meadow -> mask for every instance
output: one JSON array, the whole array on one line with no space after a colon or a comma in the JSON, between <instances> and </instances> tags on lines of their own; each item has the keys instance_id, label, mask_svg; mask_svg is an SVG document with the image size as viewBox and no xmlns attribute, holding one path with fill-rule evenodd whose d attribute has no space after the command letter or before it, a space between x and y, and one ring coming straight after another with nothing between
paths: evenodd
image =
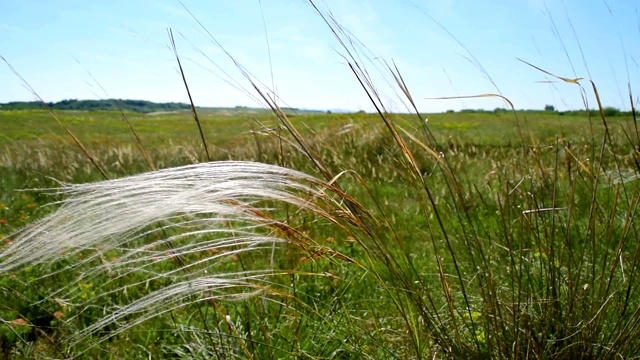
<instances>
[{"instance_id":1,"label":"meadow","mask_svg":"<svg viewBox=\"0 0 640 360\"><path fill-rule=\"evenodd\" d=\"M4 358L34 358L333 359L484 358L594 359L633 358L640 350L640 300L637 277L640 266L637 209L640 198L640 138L633 113L608 117L601 111L565 114L537 111L455 112L436 114L306 114L286 116L277 112L199 113L207 150L189 111L157 114L61 111L55 114L88 150L84 153L47 111L0 111L0 232L4 237L0 255L0 347ZM65 222L71 213L92 222L92 210L108 228L146 211L154 203L130 204L116 194L125 185L108 181L105 189L58 191L62 183L92 183L208 161L249 161L301 171L314 179L287 172L282 178L273 167L253 170L257 188L275 186L274 197L233 197L234 184L216 206L230 206L231 217L200 210L173 213L87 244L67 245L47 224L46 217L68 208L56 221ZM44 238L50 235L54 244L33 242L24 254L12 250L21 228L43 220ZM114 200L114 207L92 208L91 201L64 202L93 192ZM212 178L194 179L194 187L209 186L208 181L226 183L210 168ZM50 259L29 258L29 252L40 254L39 246L52 246ZM230 178L253 190L251 179ZM288 184L285 193L275 192L283 182ZM198 199L182 200L194 208ZM230 175L238 163L228 163Z\"/></svg>"}]
</instances>

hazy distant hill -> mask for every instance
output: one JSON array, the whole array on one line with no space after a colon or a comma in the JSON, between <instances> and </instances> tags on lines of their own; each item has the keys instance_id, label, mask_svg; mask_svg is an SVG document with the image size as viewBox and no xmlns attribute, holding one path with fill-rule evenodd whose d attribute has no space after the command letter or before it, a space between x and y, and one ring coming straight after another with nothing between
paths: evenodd
<instances>
[{"instance_id":1,"label":"hazy distant hill","mask_svg":"<svg viewBox=\"0 0 640 360\"><path fill-rule=\"evenodd\" d=\"M164 111L172 111L190 109L189 105L182 103L157 103L141 100L129 100L107 99L105 100L65 100L53 103L46 103L47 107L57 110L81 110L85 111L98 110L119 110L146 113ZM20 110L41 109L45 106L40 102L35 101L31 102L12 102L0 104L0 110Z\"/></svg>"},{"instance_id":2,"label":"hazy distant hill","mask_svg":"<svg viewBox=\"0 0 640 360\"><path fill-rule=\"evenodd\" d=\"M16 102L0 103L0 111L5 110L30 110L41 109L45 106L55 110L103 111L119 111L117 110L145 113L163 113L191 109L189 104L172 102L166 103L158 103L142 100L133 100L107 99L105 100L65 100L53 103L51 102L44 105L40 102L35 101L29 102ZM270 111L262 108L253 108L242 106L238 106L230 108L198 107L198 109L213 112L220 112L228 114L247 113L256 113ZM320 113L326 111L310 110L305 110L293 108L282 108L283 111L289 115L305 113Z\"/></svg>"}]
</instances>

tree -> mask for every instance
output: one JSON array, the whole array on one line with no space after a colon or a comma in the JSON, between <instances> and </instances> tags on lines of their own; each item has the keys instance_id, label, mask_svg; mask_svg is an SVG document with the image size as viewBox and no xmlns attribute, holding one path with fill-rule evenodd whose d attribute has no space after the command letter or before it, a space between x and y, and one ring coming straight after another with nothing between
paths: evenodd
<instances>
[{"instance_id":1,"label":"tree","mask_svg":"<svg viewBox=\"0 0 640 360\"><path fill-rule=\"evenodd\" d=\"M544 110L547 111L551 112L555 112L555 107L552 105L547 105L549 104L545 105Z\"/></svg>"}]
</instances>

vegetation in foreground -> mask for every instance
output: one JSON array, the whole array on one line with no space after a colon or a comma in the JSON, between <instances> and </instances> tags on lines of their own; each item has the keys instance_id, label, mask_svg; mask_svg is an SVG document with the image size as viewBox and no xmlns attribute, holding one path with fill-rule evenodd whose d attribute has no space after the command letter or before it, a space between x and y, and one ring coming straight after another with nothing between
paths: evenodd
<instances>
[{"instance_id":1,"label":"vegetation in foreground","mask_svg":"<svg viewBox=\"0 0 640 360\"><path fill-rule=\"evenodd\" d=\"M331 16L311 3L343 47L342 55L378 113L289 116L243 67L237 66L272 114L201 114L195 125L181 113L155 115L96 112L0 112L1 181L0 231L6 234L0 249L0 348L5 358L158 358L343 359L476 358L596 359L635 358L640 351L640 300L637 277L640 267L637 210L640 199L640 136L634 111L627 115L605 108L579 113L497 111L421 115L388 114L363 64L365 51ZM411 108L413 98L396 68L386 68ZM579 92L600 104L595 84ZM581 87L581 79L556 78ZM52 179L84 184L67 186ZM15 192L30 187L50 190Z\"/></svg>"},{"instance_id":2,"label":"vegetation in foreground","mask_svg":"<svg viewBox=\"0 0 640 360\"><path fill-rule=\"evenodd\" d=\"M1 339L4 356L69 358L77 356L112 358L165 357L184 358L376 358L479 357L598 358L631 357L639 350L637 274L639 246L635 221L639 195L637 137L632 116L606 119L561 116L551 113L451 113L430 115L425 133L424 120L415 116L384 114L394 132L377 116L364 114L315 115L289 119L318 166L301 150L301 144L278 127L278 117L201 117L212 160L246 160L285 166L320 178L337 176L332 183L317 182L326 193L292 192L310 204L306 209L271 198L242 203L260 213L258 219L229 218L203 235L192 235L219 215L177 213L86 246L59 248L61 256L9 269L14 230L55 211L57 205L42 206L68 197L48 191L15 191L60 186L53 179L75 183L95 182L103 178L45 111L0 112L3 135L1 231L5 234L2 265ZM118 112L57 113L80 139L110 179L147 171L207 161L191 121L178 113L152 117L125 113L152 162L146 161ZM165 300L109 319L130 304L205 278L202 274L230 275L234 286L220 287L212 284L187 293L171 293ZM249 247L247 241L220 242L232 235L242 239L246 232L281 239L266 246ZM122 202L122 215L113 210L103 221L137 216Z\"/></svg>"}]
</instances>

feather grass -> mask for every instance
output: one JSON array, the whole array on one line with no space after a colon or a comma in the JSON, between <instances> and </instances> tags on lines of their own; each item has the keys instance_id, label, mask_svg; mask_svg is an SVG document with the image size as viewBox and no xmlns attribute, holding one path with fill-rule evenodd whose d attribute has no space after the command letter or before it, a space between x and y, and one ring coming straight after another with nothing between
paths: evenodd
<instances>
[{"instance_id":1,"label":"feather grass","mask_svg":"<svg viewBox=\"0 0 640 360\"><path fill-rule=\"evenodd\" d=\"M155 222L172 221L179 217L187 215L206 215L196 218L186 219L166 226L188 228L195 226L214 232L220 228L219 224L230 220L262 223L265 219L248 210L257 200L273 200L287 202L299 208L313 208L313 204L295 192L300 192L320 196L324 196L317 186L321 182L303 173L279 167L249 162L219 162L199 164L169 169L108 181L75 185L65 184L55 192L66 196L57 212L15 235L12 244L0 254L0 272L7 272L21 265L44 263L56 260L63 253L68 255L89 249L95 249L99 246L102 251L122 246L145 227ZM187 231L184 236L196 235L195 231Z\"/></svg>"},{"instance_id":2,"label":"feather grass","mask_svg":"<svg viewBox=\"0 0 640 360\"><path fill-rule=\"evenodd\" d=\"M339 215L349 211L331 199L332 186L301 172L262 163L229 161L198 164L162 170L118 179L78 185L64 184L61 188L49 190L65 197L55 213L11 236L13 242L0 252L0 273L8 274L22 267L41 265L52 266L64 259L72 258L74 262L44 276L52 276L60 272L82 269L76 282L66 284L49 297L65 303L83 302L79 284L102 281L96 298L105 297L156 281L170 280L170 283L123 306L117 306L105 312L106 316L76 333L70 343L79 341L114 323L118 323L114 330L101 337L105 340L147 319L196 302L224 299L242 299L266 292L275 293L269 287L268 277L288 273L271 269L245 269L236 272L218 268L224 260L245 252L271 248L279 243L304 249L314 248L315 253L329 253L333 256L341 255L330 249L323 249L287 223L276 220L271 214L278 203L291 204L298 212L309 211L336 223L340 220L331 216L326 205L334 206ZM110 288L116 281L136 273L137 281ZM156 264L172 261L174 265L161 267ZM114 260L105 260L109 253L118 255ZM106 282L102 277L106 274L114 274Z\"/></svg>"}]
</instances>

